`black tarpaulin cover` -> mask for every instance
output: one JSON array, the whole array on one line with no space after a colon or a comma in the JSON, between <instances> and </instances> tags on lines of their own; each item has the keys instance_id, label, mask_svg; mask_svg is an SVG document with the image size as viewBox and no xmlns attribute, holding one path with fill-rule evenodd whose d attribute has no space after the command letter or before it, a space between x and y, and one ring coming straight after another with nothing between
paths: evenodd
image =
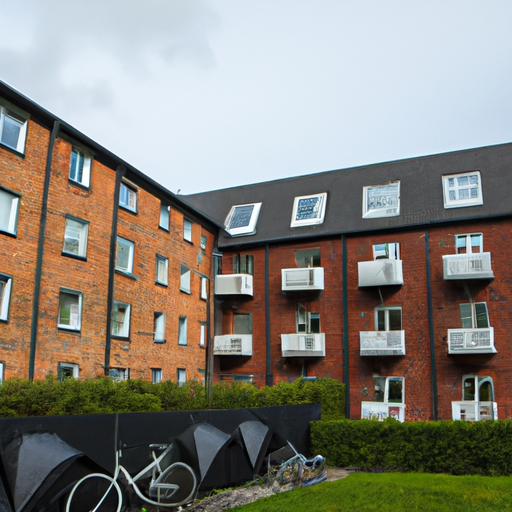
<instances>
[{"instance_id":1,"label":"black tarpaulin cover","mask_svg":"<svg viewBox=\"0 0 512 512\"><path fill-rule=\"evenodd\" d=\"M269 428L260 421L253 420L255 421L246 421L240 424L237 430L233 435L233 437L238 437L243 444L249 458L254 474L258 474L260 470L263 461L272 436L272 433Z\"/></svg>"},{"instance_id":2,"label":"black tarpaulin cover","mask_svg":"<svg viewBox=\"0 0 512 512\"><path fill-rule=\"evenodd\" d=\"M72 447L60 439L56 434L42 433L38 434L26 434L15 438L4 448L4 467L14 502L14 508L16 512L28 512L34 509L42 495L53 485L76 459L82 456L82 452Z\"/></svg>"}]
</instances>

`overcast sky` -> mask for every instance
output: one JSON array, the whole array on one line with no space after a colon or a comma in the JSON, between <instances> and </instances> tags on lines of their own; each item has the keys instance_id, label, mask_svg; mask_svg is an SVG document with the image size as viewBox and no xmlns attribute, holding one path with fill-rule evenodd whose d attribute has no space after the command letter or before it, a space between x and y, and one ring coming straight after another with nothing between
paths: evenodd
<instances>
[{"instance_id":1,"label":"overcast sky","mask_svg":"<svg viewBox=\"0 0 512 512\"><path fill-rule=\"evenodd\" d=\"M512 141L512 0L499 0L259 0L0 0L0 78L172 191L186 194L303 174Z\"/></svg>"}]
</instances>

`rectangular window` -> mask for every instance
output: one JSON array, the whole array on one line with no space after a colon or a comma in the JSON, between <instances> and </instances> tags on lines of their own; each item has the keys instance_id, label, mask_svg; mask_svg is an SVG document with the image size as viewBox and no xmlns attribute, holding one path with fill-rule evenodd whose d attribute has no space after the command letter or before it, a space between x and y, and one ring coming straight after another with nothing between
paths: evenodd
<instances>
[{"instance_id":1,"label":"rectangular window","mask_svg":"<svg viewBox=\"0 0 512 512\"><path fill-rule=\"evenodd\" d=\"M5 364L2 362L0 362L0 386L3 382L4 378Z\"/></svg>"},{"instance_id":2,"label":"rectangular window","mask_svg":"<svg viewBox=\"0 0 512 512\"><path fill-rule=\"evenodd\" d=\"M200 347L205 347L206 343L206 325L205 323L201 323L200 326L200 344L199 342Z\"/></svg>"},{"instance_id":3,"label":"rectangular window","mask_svg":"<svg viewBox=\"0 0 512 512\"><path fill-rule=\"evenodd\" d=\"M17 227L18 213L20 201L20 196L0 187L0 232L5 232L11 234L16 235L17 231Z\"/></svg>"},{"instance_id":4,"label":"rectangular window","mask_svg":"<svg viewBox=\"0 0 512 512\"><path fill-rule=\"evenodd\" d=\"M446 209L479 205L483 204L482 186L480 172L474 171L472 172L443 176L442 179L444 198L444 206Z\"/></svg>"},{"instance_id":5,"label":"rectangular window","mask_svg":"<svg viewBox=\"0 0 512 512\"><path fill-rule=\"evenodd\" d=\"M302 333L313 334L321 332L320 321L320 313L314 312L307 312L305 307L301 304L297 304L296 315L296 323L297 333Z\"/></svg>"},{"instance_id":6,"label":"rectangular window","mask_svg":"<svg viewBox=\"0 0 512 512\"><path fill-rule=\"evenodd\" d=\"M391 259L398 260L400 259L399 248L399 243L385 243L383 244L377 244L373 245L373 255L375 260L382 259Z\"/></svg>"},{"instance_id":7,"label":"rectangular window","mask_svg":"<svg viewBox=\"0 0 512 512\"><path fill-rule=\"evenodd\" d=\"M242 273L253 275L254 271L254 256L250 254L241 255L237 253L233 258L233 273L237 274Z\"/></svg>"},{"instance_id":8,"label":"rectangular window","mask_svg":"<svg viewBox=\"0 0 512 512\"><path fill-rule=\"evenodd\" d=\"M178 368L177 371L177 378L178 384L179 386L183 386L186 382L186 370L181 368Z\"/></svg>"},{"instance_id":9,"label":"rectangular window","mask_svg":"<svg viewBox=\"0 0 512 512\"><path fill-rule=\"evenodd\" d=\"M166 317L165 313L159 312L154 312L154 342L161 343L165 343L165 327Z\"/></svg>"},{"instance_id":10,"label":"rectangular window","mask_svg":"<svg viewBox=\"0 0 512 512\"><path fill-rule=\"evenodd\" d=\"M400 212L400 181L379 185L363 187L363 207L362 216L364 219L389 217L398 216Z\"/></svg>"},{"instance_id":11,"label":"rectangular window","mask_svg":"<svg viewBox=\"0 0 512 512\"><path fill-rule=\"evenodd\" d=\"M472 329L473 328L489 328L489 323L488 312L486 302L482 302L478 303L466 303L460 304L460 311L462 324L462 328Z\"/></svg>"},{"instance_id":12,"label":"rectangular window","mask_svg":"<svg viewBox=\"0 0 512 512\"><path fill-rule=\"evenodd\" d=\"M295 257L298 269L299 268L321 267L320 249L313 249L305 251L295 251Z\"/></svg>"},{"instance_id":13,"label":"rectangular window","mask_svg":"<svg viewBox=\"0 0 512 512\"><path fill-rule=\"evenodd\" d=\"M375 327L377 331L391 331L402 330L402 307L381 307L375 309Z\"/></svg>"},{"instance_id":14,"label":"rectangular window","mask_svg":"<svg viewBox=\"0 0 512 512\"><path fill-rule=\"evenodd\" d=\"M189 267L183 264L180 264L180 290L186 293L190 293L190 283L191 273Z\"/></svg>"},{"instance_id":15,"label":"rectangular window","mask_svg":"<svg viewBox=\"0 0 512 512\"><path fill-rule=\"evenodd\" d=\"M327 192L318 194L295 197L294 202L291 221L291 228L297 227L322 224L324 220L327 197Z\"/></svg>"},{"instance_id":16,"label":"rectangular window","mask_svg":"<svg viewBox=\"0 0 512 512\"><path fill-rule=\"evenodd\" d=\"M375 377L375 396L377 402L396 403L404 404L404 378L400 377Z\"/></svg>"},{"instance_id":17,"label":"rectangular window","mask_svg":"<svg viewBox=\"0 0 512 512\"><path fill-rule=\"evenodd\" d=\"M18 113L13 110L2 105L0 105L0 143L3 145L20 153L24 153L27 128L28 122L27 117Z\"/></svg>"},{"instance_id":18,"label":"rectangular window","mask_svg":"<svg viewBox=\"0 0 512 512\"><path fill-rule=\"evenodd\" d=\"M88 222L79 219L68 217L65 222L65 230L64 237L63 254L72 255L84 258L86 257L88 229Z\"/></svg>"},{"instance_id":19,"label":"rectangular window","mask_svg":"<svg viewBox=\"0 0 512 512\"><path fill-rule=\"evenodd\" d=\"M116 266L116 270L126 273L133 274L134 247L134 243L120 237L117 237L117 245Z\"/></svg>"},{"instance_id":20,"label":"rectangular window","mask_svg":"<svg viewBox=\"0 0 512 512\"><path fill-rule=\"evenodd\" d=\"M8 321L9 315L10 300L12 283L12 276L0 274L0 321Z\"/></svg>"},{"instance_id":21,"label":"rectangular window","mask_svg":"<svg viewBox=\"0 0 512 512\"><path fill-rule=\"evenodd\" d=\"M129 368L110 368L109 371L109 377L111 380L119 382L128 380L129 378Z\"/></svg>"},{"instance_id":22,"label":"rectangular window","mask_svg":"<svg viewBox=\"0 0 512 512\"><path fill-rule=\"evenodd\" d=\"M185 316L180 316L179 318L179 322L178 341L179 345L187 345L187 317Z\"/></svg>"},{"instance_id":23,"label":"rectangular window","mask_svg":"<svg viewBox=\"0 0 512 512\"><path fill-rule=\"evenodd\" d=\"M207 236L201 234L200 243L201 250L205 251L206 250L207 242Z\"/></svg>"},{"instance_id":24,"label":"rectangular window","mask_svg":"<svg viewBox=\"0 0 512 512\"><path fill-rule=\"evenodd\" d=\"M79 331L81 327L82 294L81 292L61 289L59 297L58 328Z\"/></svg>"},{"instance_id":25,"label":"rectangular window","mask_svg":"<svg viewBox=\"0 0 512 512\"><path fill-rule=\"evenodd\" d=\"M192 242L192 223L189 219L184 219L183 228L183 237L185 241Z\"/></svg>"},{"instance_id":26,"label":"rectangular window","mask_svg":"<svg viewBox=\"0 0 512 512\"><path fill-rule=\"evenodd\" d=\"M151 368L152 376L152 383L154 384L158 384L162 382L162 369L158 368L153 368L152 370Z\"/></svg>"},{"instance_id":27,"label":"rectangular window","mask_svg":"<svg viewBox=\"0 0 512 512\"><path fill-rule=\"evenodd\" d=\"M161 203L160 212L159 227L168 231L169 229L170 216L169 213L170 209L169 206L168 206L163 203Z\"/></svg>"},{"instance_id":28,"label":"rectangular window","mask_svg":"<svg viewBox=\"0 0 512 512\"><path fill-rule=\"evenodd\" d=\"M202 276L201 275L200 284L201 288L200 289L200 298L204 300L207 300L208 296L207 286L208 284L208 280L206 277Z\"/></svg>"},{"instance_id":29,"label":"rectangular window","mask_svg":"<svg viewBox=\"0 0 512 512\"><path fill-rule=\"evenodd\" d=\"M130 311L131 309L130 304L114 301L113 306L112 315L112 319L111 334L118 337L127 338L129 337L130 327Z\"/></svg>"},{"instance_id":30,"label":"rectangular window","mask_svg":"<svg viewBox=\"0 0 512 512\"><path fill-rule=\"evenodd\" d=\"M234 334L252 334L252 313L242 313L234 312Z\"/></svg>"},{"instance_id":31,"label":"rectangular window","mask_svg":"<svg viewBox=\"0 0 512 512\"><path fill-rule=\"evenodd\" d=\"M62 362L58 362L57 372L58 380L62 382L70 378L74 378L77 379L79 375L79 368L78 364Z\"/></svg>"},{"instance_id":32,"label":"rectangular window","mask_svg":"<svg viewBox=\"0 0 512 512\"><path fill-rule=\"evenodd\" d=\"M456 254L462 254L479 253L483 252L483 234L464 234L462 235L455 235Z\"/></svg>"},{"instance_id":33,"label":"rectangular window","mask_svg":"<svg viewBox=\"0 0 512 512\"><path fill-rule=\"evenodd\" d=\"M90 181L91 157L75 147L73 147L71 152L69 174L69 179L85 187L89 187Z\"/></svg>"},{"instance_id":34,"label":"rectangular window","mask_svg":"<svg viewBox=\"0 0 512 512\"><path fill-rule=\"evenodd\" d=\"M126 184L121 182L120 190L119 203L122 207L134 212L137 212L137 192Z\"/></svg>"},{"instance_id":35,"label":"rectangular window","mask_svg":"<svg viewBox=\"0 0 512 512\"><path fill-rule=\"evenodd\" d=\"M168 286L168 259L162 256L156 255L156 282L163 285Z\"/></svg>"}]
</instances>

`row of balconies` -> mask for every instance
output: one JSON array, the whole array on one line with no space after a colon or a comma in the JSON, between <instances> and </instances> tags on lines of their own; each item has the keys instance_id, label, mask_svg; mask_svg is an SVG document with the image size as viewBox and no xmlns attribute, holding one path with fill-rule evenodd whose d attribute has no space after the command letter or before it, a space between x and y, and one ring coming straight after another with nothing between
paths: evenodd
<instances>
[{"instance_id":1,"label":"row of balconies","mask_svg":"<svg viewBox=\"0 0 512 512\"><path fill-rule=\"evenodd\" d=\"M482 279L489 279L494 277L491 265L491 253L479 253L447 255L443 256L443 272L445 280ZM403 285L402 260L390 259L377 259L377 260L358 262L358 287L394 285ZM324 289L324 269L320 266L310 268L302 268L282 269L282 291L312 291ZM215 276L215 294L220 295L244 295L253 296L253 276L248 274L227 274Z\"/></svg>"}]
</instances>

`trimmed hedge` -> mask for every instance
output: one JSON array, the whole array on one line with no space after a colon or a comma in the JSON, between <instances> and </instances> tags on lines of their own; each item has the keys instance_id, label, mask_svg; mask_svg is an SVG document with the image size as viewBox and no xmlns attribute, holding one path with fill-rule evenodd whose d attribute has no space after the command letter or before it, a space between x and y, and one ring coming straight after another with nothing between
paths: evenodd
<instances>
[{"instance_id":1,"label":"trimmed hedge","mask_svg":"<svg viewBox=\"0 0 512 512\"><path fill-rule=\"evenodd\" d=\"M311 443L313 453L320 453L326 457L329 464L340 467L359 467L365 469L378 469L388 471L442 473L457 475L474 475L503 476L512 474L512 420L476 422L450 421L403 423L393 420L381 422L364 420L342 420L340 421L316 421L311 423Z\"/></svg>"},{"instance_id":2,"label":"trimmed hedge","mask_svg":"<svg viewBox=\"0 0 512 512\"><path fill-rule=\"evenodd\" d=\"M291 383L280 383L276 386L257 388L253 384L240 382L226 383L217 383L213 385L211 403L209 408L205 387L197 381L190 381L181 386L171 381L154 384L141 380L131 380L116 382L104 377L85 380L66 379L63 383L51 376L44 380L36 381L14 378L4 381L0 388L0 417L17 417L59 415L97 414L182 410L215 409L230 409L250 407L320 403L322 407L322 418L342 418L345 405L345 390L343 384L334 379L322 378L311 381L302 379L298 379Z\"/></svg>"}]
</instances>

